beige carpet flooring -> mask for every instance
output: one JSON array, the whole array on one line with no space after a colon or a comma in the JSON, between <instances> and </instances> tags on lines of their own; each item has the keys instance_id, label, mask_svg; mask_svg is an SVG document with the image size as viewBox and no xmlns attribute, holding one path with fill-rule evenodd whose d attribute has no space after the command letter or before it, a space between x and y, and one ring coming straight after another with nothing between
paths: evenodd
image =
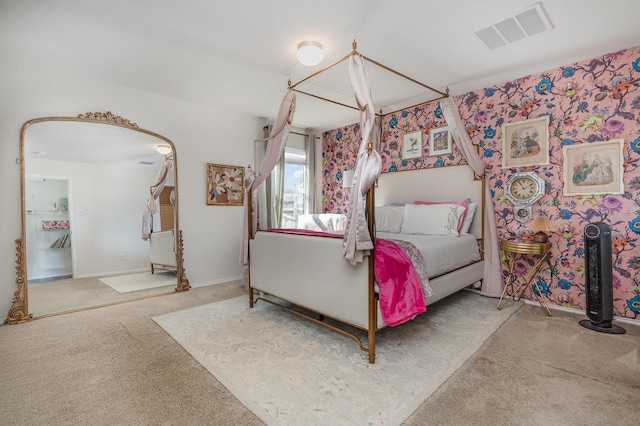
<instances>
[{"instance_id":1,"label":"beige carpet flooring","mask_svg":"<svg viewBox=\"0 0 640 426\"><path fill-rule=\"evenodd\" d=\"M103 282L98 278L69 278L28 284L28 290L29 312L35 316L43 316L103 305L128 301L139 298L174 292L177 284L177 278L172 285L140 290L134 292L120 293Z\"/></svg>"},{"instance_id":2,"label":"beige carpet flooring","mask_svg":"<svg viewBox=\"0 0 640 426\"><path fill-rule=\"evenodd\" d=\"M239 282L192 289L185 292L97 309L46 318L19 325L0 326L0 424L36 425L257 425L262 423L181 347L150 319L155 316L242 295L245 291ZM577 322L582 316L556 311L549 318L538 306L526 305L515 314L448 380L405 421L407 425L621 425L637 423L640 410L640 326L621 323L627 330L626 335L604 335L580 327Z\"/></svg>"},{"instance_id":3,"label":"beige carpet flooring","mask_svg":"<svg viewBox=\"0 0 640 426\"><path fill-rule=\"evenodd\" d=\"M551 318L537 305L525 305L500 328L485 345L406 421L407 425L620 425L637 424L640 417L640 326L622 324L627 331L626 335L608 335L585 329L577 323L585 316L553 310Z\"/></svg>"}]
</instances>

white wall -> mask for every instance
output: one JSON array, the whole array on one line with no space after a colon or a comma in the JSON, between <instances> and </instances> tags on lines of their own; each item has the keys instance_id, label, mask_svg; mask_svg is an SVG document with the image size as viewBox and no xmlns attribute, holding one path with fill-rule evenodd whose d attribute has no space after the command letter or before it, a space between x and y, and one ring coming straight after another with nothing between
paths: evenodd
<instances>
[{"instance_id":1,"label":"white wall","mask_svg":"<svg viewBox=\"0 0 640 426\"><path fill-rule=\"evenodd\" d=\"M20 238L19 166L15 163L19 155L19 135L22 124L32 118L44 116L74 116L80 113L109 111L135 122L141 127L158 133L170 139L176 147L179 191L179 218L184 237L184 267L192 286L222 282L243 276L239 258L242 223L242 208L233 206L207 206L205 202L206 187L205 168L207 162L247 166L253 162L253 138L262 137L262 125L259 119L243 114L218 109L95 81L76 75L56 71L55 64L35 63L19 63L5 55L0 63L0 192L4 201L0 206L0 247L3 254L0 258L0 317L5 318L15 291L15 239ZM274 104L274 115L278 108Z\"/></svg>"},{"instance_id":2,"label":"white wall","mask_svg":"<svg viewBox=\"0 0 640 426\"><path fill-rule=\"evenodd\" d=\"M158 170L158 165L140 167L122 166L46 160L32 157L25 161L26 175L66 178L69 182L69 209L68 216L72 230L72 243L71 248L75 265L73 276L77 278L141 272L149 269L149 242L141 238L142 212L149 196L149 186L155 181ZM27 195L26 203L28 209L31 202ZM34 265L28 264L29 271L33 270ZM29 279L36 278L30 274Z\"/></svg>"}]
</instances>

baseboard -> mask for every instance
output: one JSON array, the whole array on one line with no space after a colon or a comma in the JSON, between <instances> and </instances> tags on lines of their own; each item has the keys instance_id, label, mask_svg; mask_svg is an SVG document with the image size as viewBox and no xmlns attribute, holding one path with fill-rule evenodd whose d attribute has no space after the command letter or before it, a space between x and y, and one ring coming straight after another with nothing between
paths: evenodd
<instances>
[{"instance_id":1,"label":"baseboard","mask_svg":"<svg viewBox=\"0 0 640 426\"><path fill-rule=\"evenodd\" d=\"M151 272L149 267L146 267L142 269L133 269L114 272L91 274L81 276L73 277L74 278L99 278L117 276L130 275L143 273L147 272Z\"/></svg>"},{"instance_id":2,"label":"baseboard","mask_svg":"<svg viewBox=\"0 0 640 426\"><path fill-rule=\"evenodd\" d=\"M237 276L235 277L229 277L211 281L202 282L194 284L190 282L191 288L203 287L211 285L214 285L226 283L234 281L241 281L243 280L243 276Z\"/></svg>"},{"instance_id":3,"label":"baseboard","mask_svg":"<svg viewBox=\"0 0 640 426\"><path fill-rule=\"evenodd\" d=\"M586 316L584 310L573 308L555 305L547 304L549 309L562 311L580 315ZM640 320L639 320L617 316L614 316L614 320L619 322L626 323L638 326L640 326ZM522 299L527 304L533 305L540 306L539 302L530 300Z\"/></svg>"}]
</instances>

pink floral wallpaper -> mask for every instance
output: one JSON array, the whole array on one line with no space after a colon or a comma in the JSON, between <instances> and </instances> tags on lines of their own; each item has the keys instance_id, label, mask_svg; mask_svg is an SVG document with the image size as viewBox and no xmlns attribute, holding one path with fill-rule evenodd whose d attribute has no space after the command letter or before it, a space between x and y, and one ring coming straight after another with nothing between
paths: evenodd
<instances>
[{"instance_id":1,"label":"pink floral wallpaper","mask_svg":"<svg viewBox=\"0 0 640 426\"><path fill-rule=\"evenodd\" d=\"M553 69L454 97L471 140L478 148L485 165L487 182L491 190L499 237L528 240L532 237L526 223L516 222L511 202L504 196L504 185L514 171L534 171L546 181L546 195L533 206L535 214L545 214L558 230L550 238L552 268L544 271L538 283L549 303L585 310L585 268L583 230L587 223L604 222L612 227L613 259L614 314L629 318L639 318L640 311L640 47L634 47ZM383 116L383 129L380 152L383 159L383 172L392 172L465 163L454 142L452 154L429 157L429 129L447 125L436 102ZM563 146L610 140L624 138L624 194L563 196ZM359 145L359 125L355 124L327 132L323 136L323 212L344 212L348 203L348 190L341 189L342 173L355 167L356 151ZM549 165L502 169L502 125L509 123L549 116ZM422 130L423 157L407 160L402 158L403 134ZM525 272L531 266L522 260L517 266Z\"/></svg>"}]
</instances>

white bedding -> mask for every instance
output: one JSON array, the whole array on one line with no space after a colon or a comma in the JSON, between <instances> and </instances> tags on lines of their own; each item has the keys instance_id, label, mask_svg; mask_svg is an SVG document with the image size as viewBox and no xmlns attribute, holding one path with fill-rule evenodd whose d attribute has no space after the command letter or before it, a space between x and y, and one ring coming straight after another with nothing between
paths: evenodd
<instances>
[{"instance_id":1,"label":"white bedding","mask_svg":"<svg viewBox=\"0 0 640 426\"><path fill-rule=\"evenodd\" d=\"M470 234L462 234L458 237L454 236L440 235L423 235L377 232L375 237L392 240L402 240L407 241L416 246L423 256L428 277L432 278L454 270L479 260L481 259L476 237Z\"/></svg>"}]
</instances>

